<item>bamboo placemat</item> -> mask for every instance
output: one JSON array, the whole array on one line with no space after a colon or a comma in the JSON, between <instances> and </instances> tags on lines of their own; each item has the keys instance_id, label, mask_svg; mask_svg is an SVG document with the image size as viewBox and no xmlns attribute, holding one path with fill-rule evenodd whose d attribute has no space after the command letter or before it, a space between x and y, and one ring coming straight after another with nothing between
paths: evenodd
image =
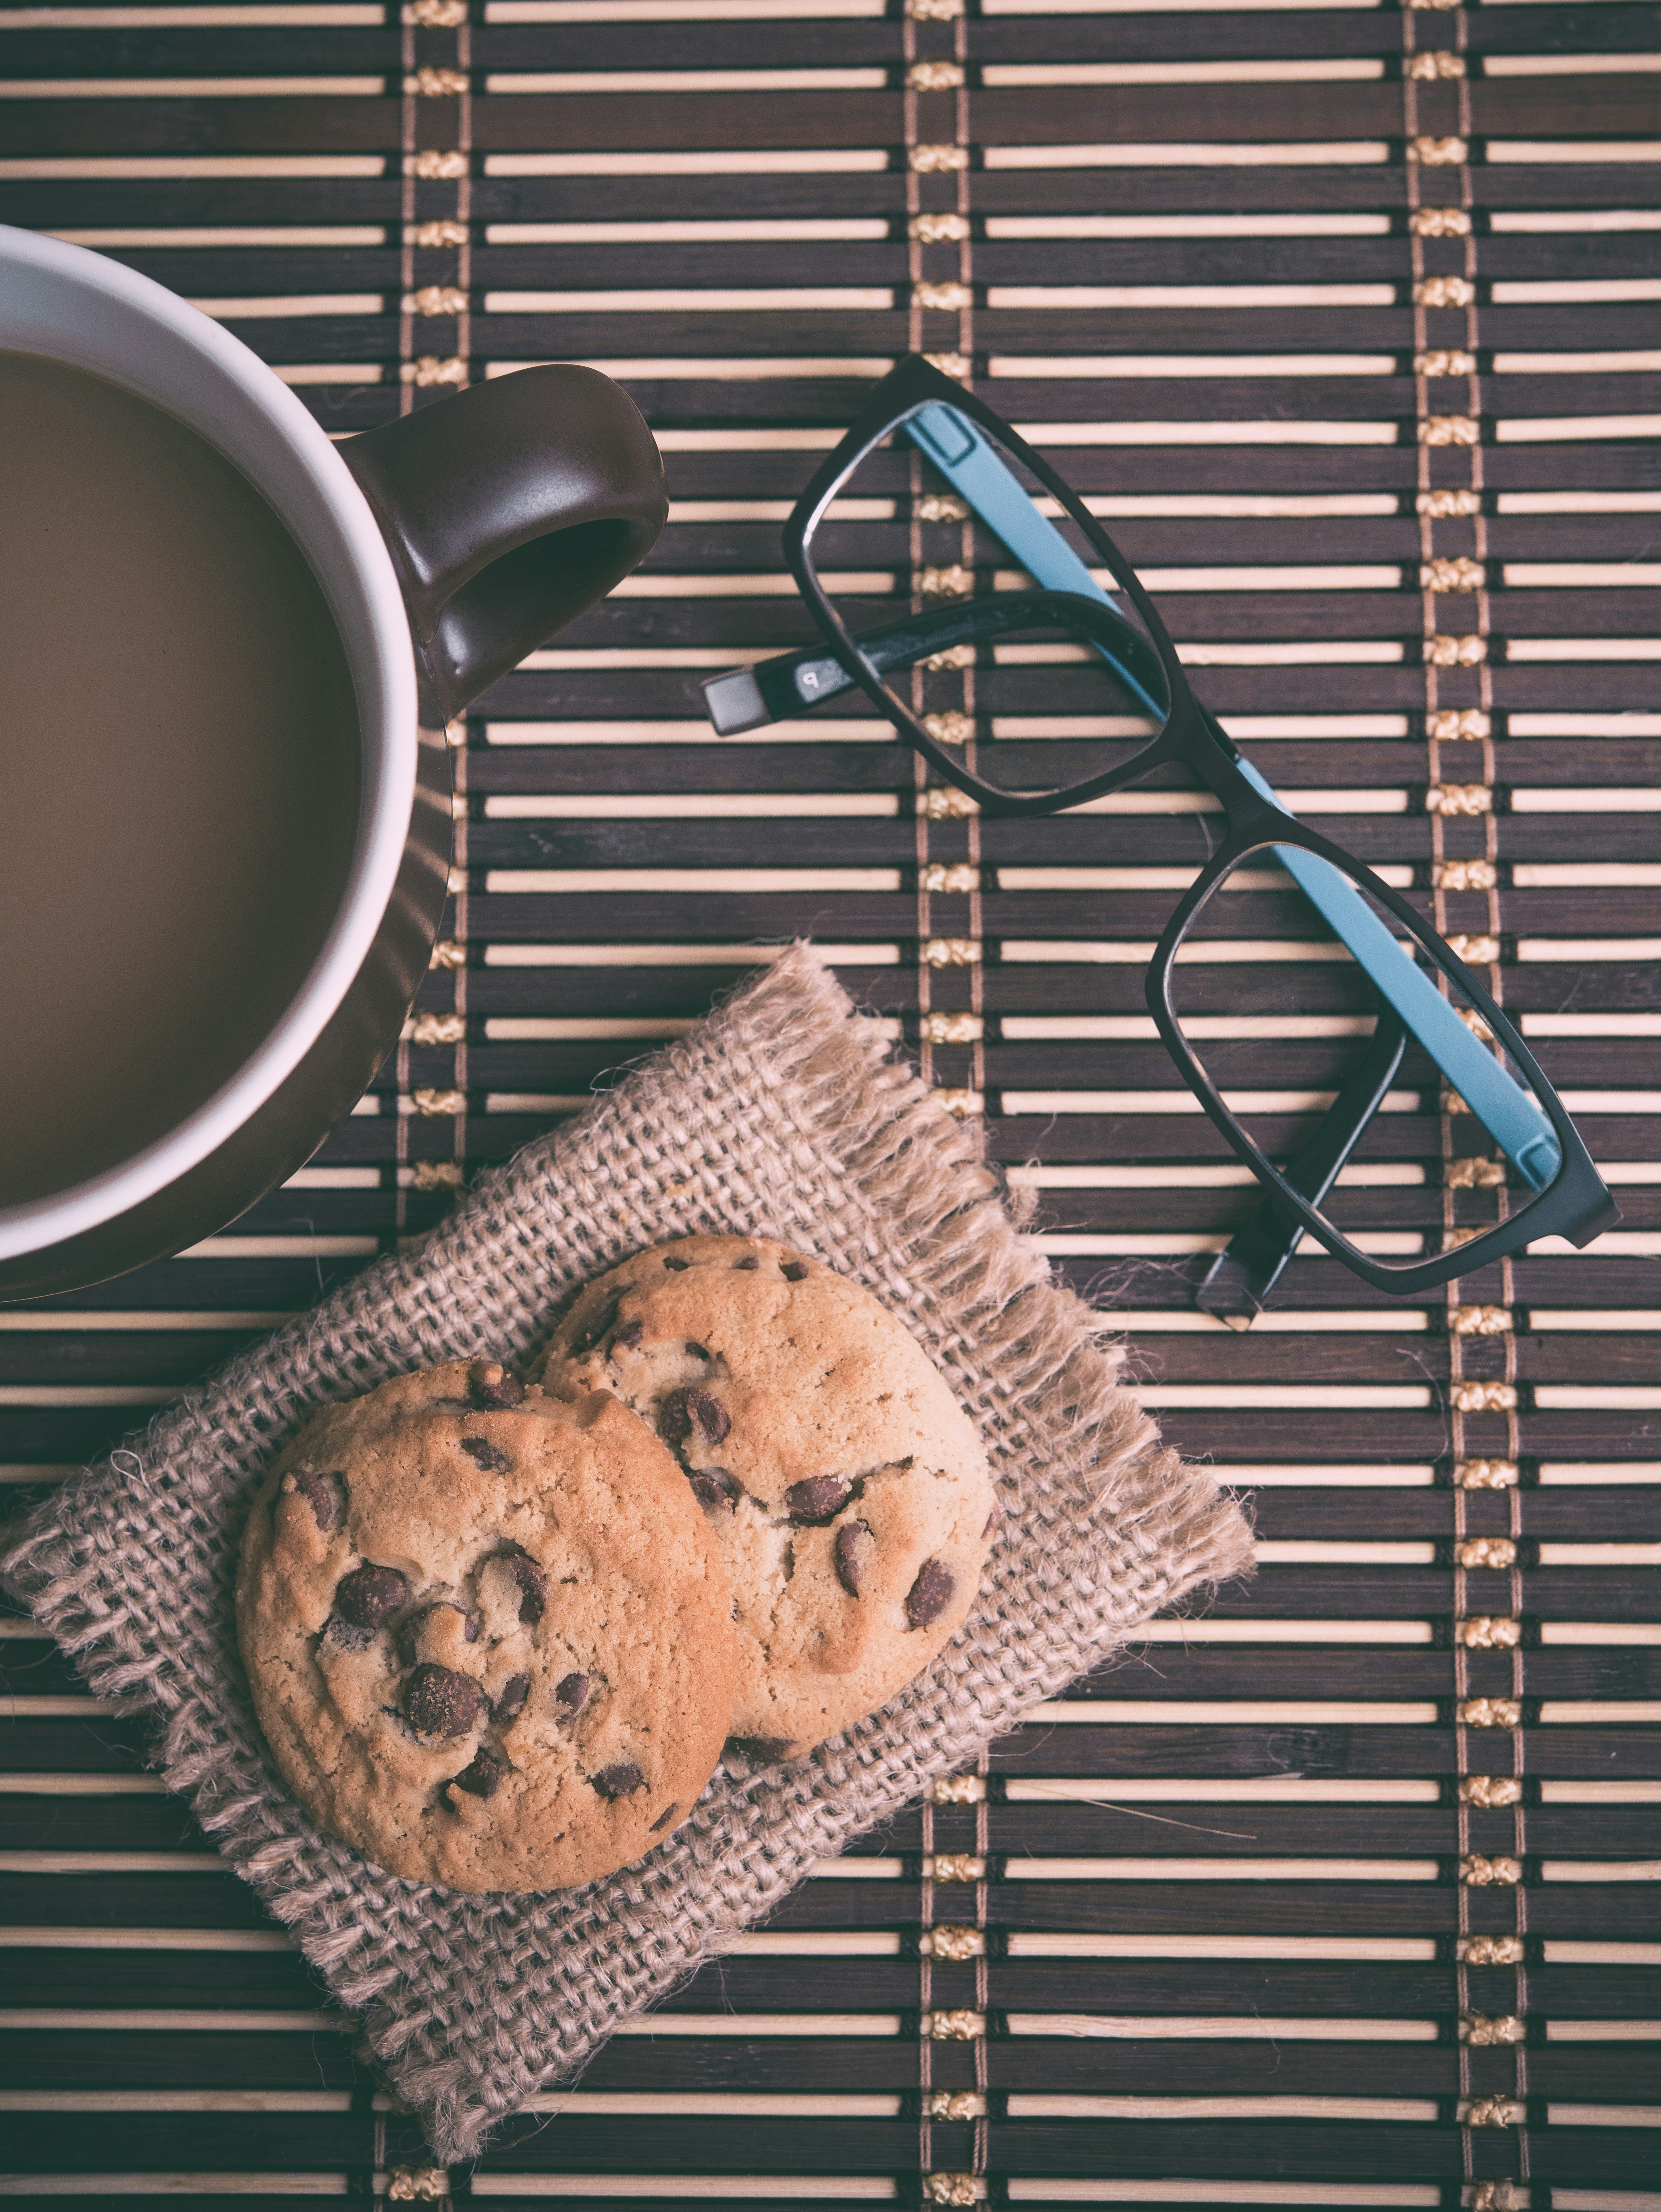
<instances>
[{"instance_id":1,"label":"bamboo placemat","mask_svg":"<svg viewBox=\"0 0 1661 2212\"><path fill-rule=\"evenodd\" d=\"M1262 1546L1256 1583L1147 1646L797 1898L773 1925L450 2185L479 2198L1434 2207L1656 2212L1661 1629L1655 1590L1661 1372L1657 608L1658 31L1642 6L1128 10L1073 0L507 0L221 4L0 9L0 217L98 244L222 315L341 435L531 359L591 359L628 383L660 434L676 507L647 571L502 684L457 732L456 896L415 1021L360 1109L288 1187L190 1256L0 1320L0 1460L20 1501L340 1275L433 1221L469 1174L558 1117L795 932L809 929L1036 1200L1061 1270L1125 1314L1168 1436L1252 1492ZM1617 1184L1627 1222L1585 1255L1540 1249L1415 1308L1374 1297L1326 1260L1294 1261L1277 1316L1245 1337L1192 1326L1192 1279L1252 1202L1142 1021L1140 960L1173 896L1114 872L1197 866L1205 824L1167 790L1143 812L1024 825L967 818L865 720L709 743L687 689L698 674L806 634L779 558L777 523L875 375L908 346L953 360L1093 495L1161 599L1211 702L1278 789L1373 863L1400 866L1497 982ZM8 1621L0 2012L0 2191L19 2203L152 2195L208 2205L441 2190L290 1951L47 1648ZM1423 1066L1355 1197L1379 1237L1440 1238L1493 1207ZM930 679L964 738L1058 757L1067 672L1003 664ZM1224 1015L1270 1004L1288 977L1273 902L1246 896L1195 985ZM912 526L900 476L894 514L846 518L847 567L892 574L975 557L956 532ZM1240 1042L1241 1085L1318 1087L1323 1048L1310 1038ZM1342 980L1306 974L1304 1004L1342 1015Z\"/></svg>"}]
</instances>

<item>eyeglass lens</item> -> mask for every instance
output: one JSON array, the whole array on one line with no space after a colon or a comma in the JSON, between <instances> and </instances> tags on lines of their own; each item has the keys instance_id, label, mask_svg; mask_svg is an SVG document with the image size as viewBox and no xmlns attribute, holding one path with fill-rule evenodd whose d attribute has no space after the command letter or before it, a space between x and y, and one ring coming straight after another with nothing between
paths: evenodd
<instances>
[{"instance_id":1,"label":"eyeglass lens","mask_svg":"<svg viewBox=\"0 0 1661 2212\"><path fill-rule=\"evenodd\" d=\"M1333 896L1334 871L1291 847L1257 851L1230 871L1198 912L1172 968L1171 998L1184 1042L1261 1158L1288 1174L1351 1249L1383 1266L1407 1267L1443 1249L1442 1192L1431 1190L1422 1161L1424 1119L1449 1111L1465 1170L1456 1176L1453 1242L1463 1226L1492 1223L1492 1187L1505 1186L1507 1216L1525 1212L1556 1181L1562 1162L1553 1127L1531 1084L1464 991L1442 974L1403 924L1345 871L1341 904ZM1346 1164L1325 1198L1295 1164L1321 1150L1315 1132L1339 1100L1357 1114L1380 1024L1405 1029L1405 1049ZM1401 1226L1403 1187L1425 1188L1419 1226Z\"/></svg>"},{"instance_id":2,"label":"eyeglass lens","mask_svg":"<svg viewBox=\"0 0 1661 2212\"><path fill-rule=\"evenodd\" d=\"M1078 784L1128 761L1160 735L1169 710L1168 688L1158 653L1121 586L1067 515L1061 503L999 440L947 404L924 406L847 471L808 545L808 561L839 618L855 638L892 624L920 605L925 621L914 653L884 670L888 690L988 784L1021 793ZM1010 626L1011 602L1039 587L1094 603L1094 641L1063 609L1033 624ZM1046 711L1040 716L1003 713L1003 699L1021 685L1017 671L1037 665L1046 669ZM946 625L955 613L959 641L929 653L928 617ZM966 713L963 671L973 668L973 713Z\"/></svg>"}]
</instances>

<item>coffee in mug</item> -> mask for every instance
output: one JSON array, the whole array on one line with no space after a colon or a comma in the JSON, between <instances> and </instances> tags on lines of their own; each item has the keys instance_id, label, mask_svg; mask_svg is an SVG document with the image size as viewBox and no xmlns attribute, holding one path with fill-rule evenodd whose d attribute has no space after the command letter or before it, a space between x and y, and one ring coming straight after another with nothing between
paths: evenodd
<instances>
[{"instance_id":1,"label":"coffee in mug","mask_svg":"<svg viewBox=\"0 0 1661 2212\"><path fill-rule=\"evenodd\" d=\"M0 349L0 481L7 487L0 571L8 710L0 1019L10 1073L0 1089L0 1206L41 1198L106 1170L173 1128L237 1073L300 991L340 907L358 831L361 751L353 679L335 617L296 541L244 474L194 430L150 402L65 362Z\"/></svg>"}]
</instances>

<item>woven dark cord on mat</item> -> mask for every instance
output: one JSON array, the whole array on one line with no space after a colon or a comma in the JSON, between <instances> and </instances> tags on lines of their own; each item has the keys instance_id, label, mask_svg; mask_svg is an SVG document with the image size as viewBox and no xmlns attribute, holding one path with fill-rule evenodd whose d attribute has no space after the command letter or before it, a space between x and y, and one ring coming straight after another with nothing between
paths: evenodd
<instances>
[{"instance_id":1,"label":"woven dark cord on mat","mask_svg":"<svg viewBox=\"0 0 1661 2212\"><path fill-rule=\"evenodd\" d=\"M494 1174L421 1248L385 1261L161 1417L131 1449L70 1485L38 1512L0 1565L100 1694L126 1712L160 1708L163 1774L363 2027L365 2043L448 2163L476 2154L491 2126L543 2085L570 2075L622 2020L662 1996L869 1826L910 1802L1189 1586L1243 1569L1251 1549L1245 1522L1209 1472L1181 1464L1118 1379L1121 1350L1015 1230L967 1128L943 1112L807 950L800 950L568 1127ZM945 1655L887 1709L792 1767L755 1771L740 1757L720 1770L688 1823L639 1867L582 1891L473 1898L389 1879L318 1832L265 1769L233 1652L229 1590L241 1505L257 1474L312 1408L436 1358L491 1350L523 1360L569 1288L628 1251L671 1234L710 1228L769 1231L865 1282L907 1322L981 1425L1007 1513L976 1616Z\"/></svg>"},{"instance_id":2,"label":"woven dark cord on mat","mask_svg":"<svg viewBox=\"0 0 1661 2212\"><path fill-rule=\"evenodd\" d=\"M951 374L967 375L974 355L966 22L961 6L938 0L908 0L903 36L909 294L906 343ZM985 1113L982 936L979 824L971 801L951 814L930 804L961 798L949 785L930 791L928 763L914 757L918 1057L923 1079L945 1109L969 1119ZM936 1962L970 1955L935 1924L941 1911L954 1919L961 1908L940 1897L936 1805L951 1803L931 1791L921 1810L922 1876L918 1892L918 2165L925 2202L973 2202L974 2177L985 2172L985 2098L973 2112L955 2106L953 2091L936 2092ZM976 548L966 505L951 494L924 494L923 455L913 447L908 458L913 606L971 587ZM971 768L976 754L974 655L959 648L912 672L912 706L942 741L961 745ZM934 2127L937 2118L974 2119L973 2173L936 2170ZM967 2027L977 2081L985 2088L986 1975L984 1937L977 1954L975 2006L958 2008L954 2024ZM979 1926L986 1923L984 1840L974 1885ZM984 1801L978 1809L978 1827L985 1829Z\"/></svg>"},{"instance_id":3,"label":"woven dark cord on mat","mask_svg":"<svg viewBox=\"0 0 1661 2212\"><path fill-rule=\"evenodd\" d=\"M1467 16L1463 9L1430 19L1427 39L1417 11L1403 13L1403 106L1413 280L1422 586L1425 615L1425 696L1434 912L1445 933L1469 919L1473 897L1482 898L1482 927L1454 937L1465 958L1485 967L1489 990L1501 996L1500 935L1487 523L1484 516L1477 238L1473 222ZM1500 1266L1501 1304L1469 1304L1458 1281L1447 1285L1451 1446L1454 1462L1453 1620L1458 1898L1456 1963L1462 2163L1468 2183L1477 2167L1472 2129L1518 2124L1514 2157L1523 2183L1531 2171L1526 2115L1526 1889L1514 1881L1515 1938L1472 1937L1470 1893L1520 1867L1526 1843L1522 1774L1520 1499L1514 1479L1519 1444L1512 1262ZM1498 1218L1507 1206L1503 1163L1468 1155L1457 1132L1453 1100L1442 1098L1443 1237L1452 1243L1474 1232L1456 1224L1457 1190L1490 1189ZM1508 1472L1509 1536L1468 1538L1467 1489L1493 1486L1500 1468ZM1500 2043L1514 2045L1514 2098L1473 2096L1471 2049ZM1507 1701L1470 1699L1470 1651L1510 1649L1512 1695ZM1470 1568L1510 1570L1511 1618L1470 1617L1466 1575ZM1497 2017L1473 2009L1471 1966L1509 1964L1515 1972L1514 2013ZM1471 1809L1512 1807L1514 1850L1500 1860L1471 1851ZM1513 1777L1473 1772L1472 1727L1509 1728ZM1474 785L1445 779L1442 746L1480 744L1482 781ZM1503 1422L1503 1458L1472 1457L1467 1421L1497 1417ZM1488 2184L1494 2206L1511 2203L1510 2181ZM1425 109L1434 104L1435 129L1425 131ZM1449 854L1450 833L1466 849Z\"/></svg>"}]
</instances>

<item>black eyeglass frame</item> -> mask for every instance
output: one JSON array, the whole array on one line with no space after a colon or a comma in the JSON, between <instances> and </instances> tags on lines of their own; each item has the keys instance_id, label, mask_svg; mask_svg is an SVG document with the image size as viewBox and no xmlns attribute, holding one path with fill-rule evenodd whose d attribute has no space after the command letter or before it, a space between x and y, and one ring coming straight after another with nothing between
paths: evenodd
<instances>
[{"instance_id":1,"label":"black eyeglass frame","mask_svg":"<svg viewBox=\"0 0 1661 2212\"><path fill-rule=\"evenodd\" d=\"M1188 767L1222 802L1229 834L1178 905L1157 945L1146 975L1146 1000L1163 1042L1212 1123L1263 1186L1277 1212L1297 1223L1372 1288L1397 1296L1428 1291L1516 1252L1525 1243L1557 1234L1582 1247L1621 1215L1553 1085L1486 987L1402 897L1361 862L1263 797L1240 770L1239 751L1194 696L1160 615L1131 566L1073 489L1013 429L966 388L913 355L882 380L839 445L815 472L782 533L791 574L838 664L912 745L989 816L1021 818L1058 812L1126 786L1162 765ZM1452 987L1468 1000L1532 1089L1561 1148L1558 1175L1513 1214L1451 1250L1407 1266L1381 1267L1331 1226L1286 1173L1272 1165L1232 1112L1184 1038L1171 994L1176 951L1214 891L1246 859L1268 848L1288 845L1335 866L1402 928ZM1017 794L986 782L930 734L921 720L883 684L880 671L821 585L811 555L814 538L843 482L863 460L923 407L943 404L964 416L1018 460L1058 502L1126 596L1157 653L1170 703L1164 728L1118 766L1072 786ZM1299 1159L1324 1154L1331 1166L1314 1194L1323 1195L1371 1116L1371 1109L1347 1135L1329 1127L1346 1097L1343 1091Z\"/></svg>"}]
</instances>

